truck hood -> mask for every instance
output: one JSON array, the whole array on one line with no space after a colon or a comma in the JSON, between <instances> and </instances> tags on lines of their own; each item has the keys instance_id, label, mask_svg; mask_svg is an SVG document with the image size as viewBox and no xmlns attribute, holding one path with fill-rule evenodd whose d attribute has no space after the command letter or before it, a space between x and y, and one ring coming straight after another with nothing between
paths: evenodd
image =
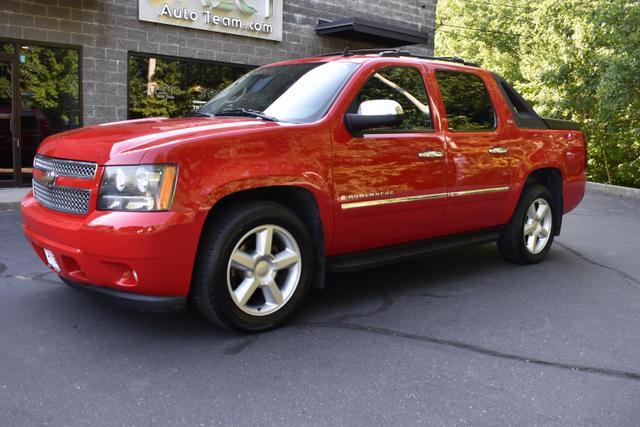
<instances>
[{"instance_id":1,"label":"truck hood","mask_svg":"<svg viewBox=\"0 0 640 427\"><path fill-rule=\"evenodd\" d=\"M149 150L163 145L179 143L194 139L205 139L237 133L243 133L254 130L280 126L278 123L243 117L198 117L177 119L155 118L125 121L90 126L54 135L46 139L39 147L38 153L46 156L76 160L92 161L102 165L107 164L138 164Z\"/></svg>"}]
</instances>

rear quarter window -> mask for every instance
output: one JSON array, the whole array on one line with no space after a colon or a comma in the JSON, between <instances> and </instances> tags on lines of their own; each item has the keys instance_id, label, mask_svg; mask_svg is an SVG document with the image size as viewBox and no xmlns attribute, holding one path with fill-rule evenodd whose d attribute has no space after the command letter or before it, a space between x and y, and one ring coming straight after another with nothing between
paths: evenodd
<instances>
[{"instance_id":1,"label":"rear quarter window","mask_svg":"<svg viewBox=\"0 0 640 427\"><path fill-rule=\"evenodd\" d=\"M456 131L490 131L495 129L496 123L494 108L486 87L481 78L471 73L452 71L436 71L436 76L445 108L449 130Z\"/></svg>"}]
</instances>

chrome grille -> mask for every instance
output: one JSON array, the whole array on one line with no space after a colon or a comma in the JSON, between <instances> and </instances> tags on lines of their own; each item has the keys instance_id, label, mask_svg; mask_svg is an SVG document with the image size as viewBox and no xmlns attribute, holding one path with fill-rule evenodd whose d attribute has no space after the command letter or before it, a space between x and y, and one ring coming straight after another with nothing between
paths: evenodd
<instances>
[{"instance_id":1,"label":"chrome grille","mask_svg":"<svg viewBox=\"0 0 640 427\"><path fill-rule=\"evenodd\" d=\"M55 186L50 187L33 178L32 182L34 195L40 204L50 209L62 212L77 214L85 214L88 212L91 193L91 190L74 188L69 187Z\"/></svg>"},{"instance_id":2,"label":"chrome grille","mask_svg":"<svg viewBox=\"0 0 640 427\"><path fill-rule=\"evenodd\" d=\"M97 163L62 159L53 158L40 155L36 155L34 161L34 167L46 172L54 172L56 175L90 179L94 178L97 168Z\"/></svg>"}]
</instances>

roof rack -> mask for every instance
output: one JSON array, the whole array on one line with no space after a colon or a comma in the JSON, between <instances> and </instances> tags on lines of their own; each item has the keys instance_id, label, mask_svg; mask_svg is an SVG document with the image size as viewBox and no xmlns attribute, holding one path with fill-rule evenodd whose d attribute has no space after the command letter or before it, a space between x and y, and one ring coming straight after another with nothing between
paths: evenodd
<instances>
[{"instance_id":1,"label":"roof rack","mask_svg":"<svg viewBox=\"0 0 640 427\"><path fill-rule=\"evenodd\" d=\"M458 57L438 56L426 56L413 54L407 51L398 50L391 52L393 51L382 52L378 55L383 56L390 56L394 57L401 56L405 56L422 59L429 60L435 60L439 61L452 62L475 67L480 67L478 64L467 61L462 58Z\"/></svg>"},{"instance_id":2,"label":"roof rack","mask_svg":"<svg viewBox=\"0 0 640 427\"><path fill-rule=\"evenodd\" d=\"M387 48L380 48L358 49L353 50L349 47L345 47L342 51L328 53L317 55L318 57L327 56L350 56L358 54L379 54L388 52L390 53L399 51L399 49Z\"/></svg>"},{"instance_id":3,"label":"roof rack","mask_svg":"<svg viewBox=\"0 0 640 427\"><path fill-rule=\"evenodd\" d=\"M358 54L377 54L382 57L398 57L403 56L416 58L420 59L441 61L457 63L469 66L478 67L480 66L478 64L466 61L462 58L456 57L430 56L425 56L413 54L405 50L394 48L383 48L357 49L353 50L346 46L343 51L317 55L320 56L350 56Z\"/></svg>"}]
</instances>

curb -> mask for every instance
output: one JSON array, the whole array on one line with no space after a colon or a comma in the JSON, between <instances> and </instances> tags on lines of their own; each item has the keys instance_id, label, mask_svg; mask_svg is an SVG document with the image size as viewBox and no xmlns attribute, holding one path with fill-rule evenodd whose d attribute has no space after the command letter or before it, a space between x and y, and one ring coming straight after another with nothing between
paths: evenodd
<instances>
[{"instance_id":1,"label":"curb","mask_svg":"<svg viewBox=\"0 0 640 427\"><path fill-rule=\"evenodd\" d=\"M25 196L32 188L8 188L6 189L0 189L0 211L11 210L19 210L22 200Z\"/></svg>"},{"instance_id":2,"label":"curb","mask_svg":"<svg viewBox=\"0 0 640 427\"><path fill-rule=\"evenodd\" d=\"M21 202L19 201L12 201L10 202L0 202L0 211L15 210L19 210Z\"/></svg>"},{"instance_id":3,"label":"curb","mask_svg":"<svg viewBox=\"0 0 640 427\"><path fill-rule=\"evenodd\" d=\"M613 185L603 184L591 182L587 182L587 186L586 187L587 191L591 191L615 196L633 199L640 200L640 189L638 189Z\"/></svg>"}]
</instances>

